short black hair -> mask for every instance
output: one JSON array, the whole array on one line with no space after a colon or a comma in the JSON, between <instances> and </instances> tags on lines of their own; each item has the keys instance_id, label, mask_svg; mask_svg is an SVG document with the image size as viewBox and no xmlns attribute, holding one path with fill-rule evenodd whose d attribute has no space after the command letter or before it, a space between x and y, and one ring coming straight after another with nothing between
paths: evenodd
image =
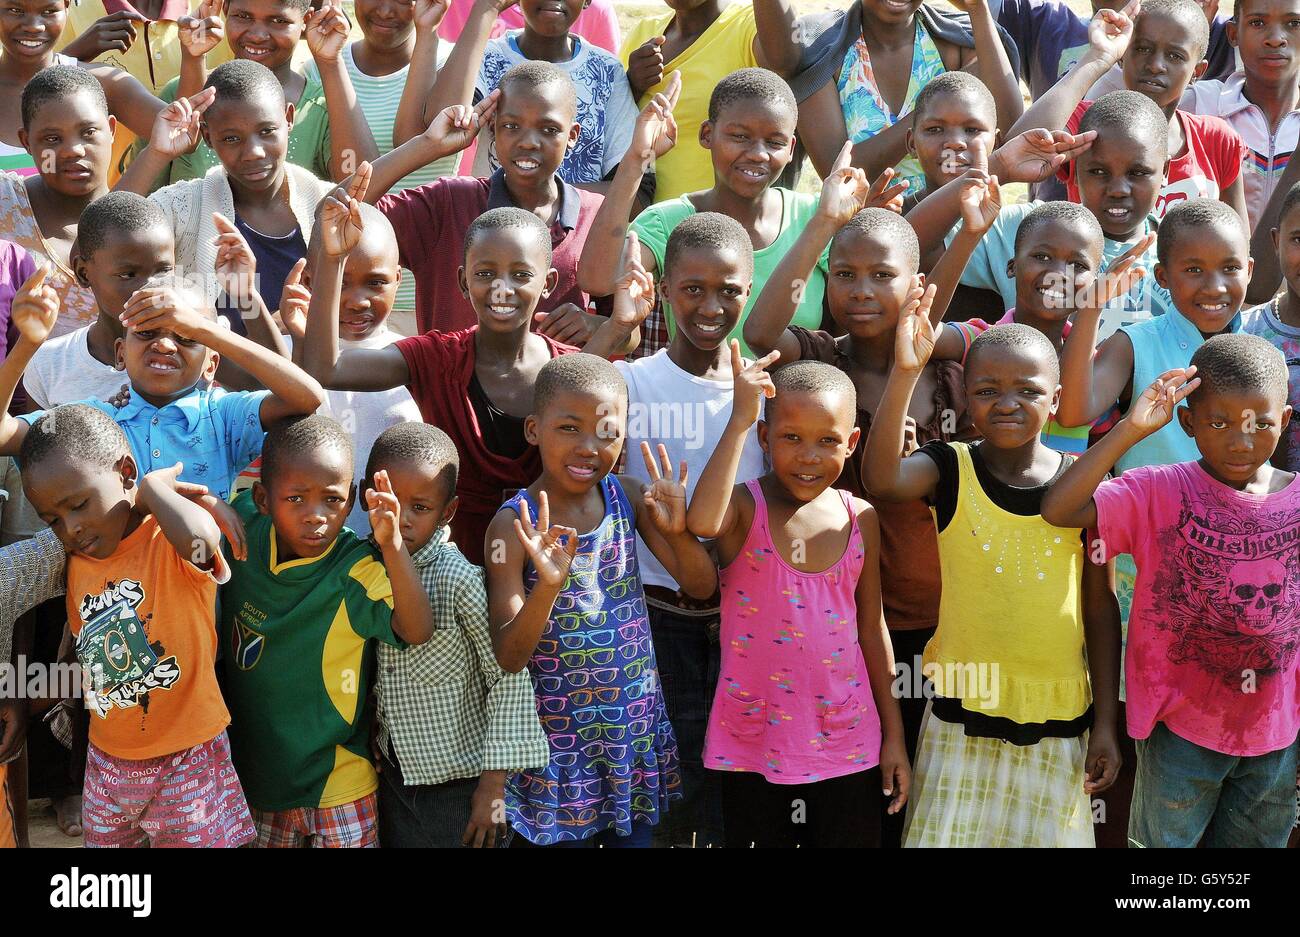
<instances>
[{"instance_id":1,"label":"short black hair","mask_svg":"<svg viewBox=\"0 0 1300 937\"><path fill-rule=\"evenodd\" d=\"M1278 224L1280 228L1282 220L1300 203L1300 183L1296 183L1285 195L1282 203L1278 217Z\"/></svg>"},{"instance_id":2,"label":"short black hair","mask_svg":"<svg viewBox=\"0 0 1300 937\"><path fill-rule=\"evenodd\" d=\"M1138 21L1149 14L1162 15L1179 21L1188 26L1192 34L1193 61L1198 64L1205 56L1209 44L1210 32L1208 19L1200 6L1193 0L1144 0L1137 16Z\"/></svg>"},{"instance_id":3,"label":"short black hair","mask_svg":"<svg viewBox=\"0 0 1300 937\"><path fill-rule=\"evenodd\" d=\"M380 434L372 446L367 463L363 483L369 485L377 472L398 465L420 465L430 468L443 484L448 497L454 493L458 479L459 457L455 444L443 430L423 422L403 422L390 427Z\"/></svg>"},{"instance_id":4,"label":"short black hair","mask_svg":"<svg viewBox=\"0 0 1300 937\"><path fill-rule=\"evenodd\" d=\"M299 10L305 14L312 8L313 0L274 0L272 1L286 7ZM223 9L228 1L229 0L223 0Z\"/></svg>"},{"instance_id":5,"label":"short black hair","mask_svg":"<svg viewBox=\"0 0 1300 937\"><path fill-rule=\"evenodd\" d=\"M1024 217L1016 231L1014 242L1014 254L1018 255L1025 239L1038 228L1054 222L1079 225L1086 229L1100 256L1104 245L1104 233L1096 217L1080 204L1061 201L1040 203Z\"/></svg>"},{"instance_id":6,"label":"short black hair","mask_svg":"<svg viewBox=\"0 0 1300 937\"><path fill-rule=\"evenodd\" d=\"M131 454L130 445L123 430L106 412L87 404L76 403L59 406L45 412L32 424L21 445L19 459L24 472L31 475L38 465L56 457L67 463L79 463L111 471L123 456Z\"/></svg>"},{"instance_id":7,"label":"short black hair","mask_svg":"<svg viewBox=\"0 0 1300 937\"><path fill-rule=\"evenodd\" d=\"M708 109L708 121L716 122L722 110L740 101L756 100L782 107L790 114L792 122L797 120L798 105L790 86L776 73L764 68L750 67L732 72L715 85L710 97Z\"/></svg>"},{"instance_id":8,"label":"short black hair","mask_svg":"<svg viewBox=\"0 0 1300 937\"><path fill-rule=\"evenodd\" d=\"M1104 95L1093 102L1081 118L1078 132L1098 131L1099 137L1109 132L1120 132L1151 149L1162 164L1168 157L1168 120L1158 105L1140 92L1125 90L1116 90Z\"/></svg>"},{"instance_id":9,"label":"short black hair","mask_svg":"<svg viewBox=\"0 0 1300 937\"><path fill-rule=\"evenodd\" d=\"M777 368L771 372L771 378L776 392L774 396L765 400L764 421L771 422L775 410L783 395L798 393L827 394L839 396L847 400L856 417L857 403L856 388L846 372L826 362L808 359L794 362Z\"/></svg>"},{"instance_id":10,"label":"short black hair","mask_svg":"<svg viewBox=\"0 0 1300 937\"><path fill-rule=\"evenodd\" d=\"M741 224L730 216L714 212L701 212L686 217L675 226L669 236L665 250L663 272L665 276L674 269L677 259L683 251L704 248L719 250L729 248L737 252L752 276L753 268L753 251L751 239Z\"/></svg>"},{"instance_id":11,"label":"short black hair","mask_svg":"<svg viewBox=\"0 0 1300 937\"><path fill-rule=\"evenodd\" d=\"M1024 324L1010 323L990 327L975 338L967 352L965 373L968 377L974 372L970 365L978 355L999 348L1009 348L1028 351L1040 356L1049 366L1052 383L1059 384L1060 370L1058 354L1051 341L1040 331Z\"/></svg>"},{"instance_id":12,"label":"short black hair","mask_svg":"<svg viewBox=\"0 0 1300 937\"><path fill-rule=\"evenodd\" d=\"M1162 264L1166 264L1175 245L1188 233L1195 233L1208 227L1227 228L1240 235L1245 253L1249 254L1249 236L1244 222L1233 208L1216 198L1192 198L1177 202L1169 209L1161 220L1157 235L1157 259Z\"/></svg>"},{"instance_id":13,"label":"short black hair","mask_svg":"<svg viewBox=\"0 0 1300 937\"><path fill-rule=\"evenodd\" d=\"M832 241L832 245L844 233L851 230L886 244L895 243L903 247L911 269L914 274L919 267L920 255L919 243L915 230L901 215L885 209L872 207L863 209L855 214L840 230Z\"/></svg>"},{"instance_id":14,"label":"short black hair","mask_svg":"<svg viewBox=\"0 0 1300 937\"><path fill-rule=\"evenodd\" d=\"M171 229L161 209L153 201L135 193L124 191L111 191L92 202L84 209L79 219L77 235L78 255L87 260L105 246L110 246L113 235L128 234L163 226L170 233Z\"/></svg>"},{"instance_id":15,"label":"short black hair","mask_svg":"<svg viewBox=\"0 0 1300 937\"><path fill-rule=\"evenodd\" d=\"M492 232L513 229L525 229L533 234L537 245L544 255L544 267L549 270L552 260L552 245L550 229L533 213L516 207L499 207L485 212L477 217L467 229L464 242L462 262L467 261L469 251L472 244L478 239Z\"/></svg>"},{"instance_id":16,"label":"short black hair","mask_svg":"<svg viewBox=\"0 0 1300 937\"><path fill-rule=\"evenodd\" d=\"M562 103L574 113L576 120L577 108L577 91L573 80L568 73L552 63L538 60L528 60L514 65L502 75L497 84L503 97L507 95L506 86L517 81L535 89L554 85L560 89Z\"/></svg>"},{"instance_id":17,"label":"short black hair","mask_svg":"<svg viewBox=\"0 0 1300 937\"><path fill-rule=\"evenodd\" d=\"M104 91L99 81L88 71L80 67L55 65L40 71L27 82L22 91L20 108L23 128L28 129L38 109L50 101L66 101L78 92L86 92L107 118L110 112Z\"/></svg>"},{"instance_id":18,"label":"short black hair","mask_svg":"<svg viewBox=\"0 0 1300 937\"><path fill-rule=\"evenodd\" d=\"M216 89L215 106L230 103L249 103L256 100L268 98L282 110L285 106L284 90L272 70L259 63L235 58L218 66L210 74L204 86Z\"/></svg>"},{"instance_id":19,"label":"short black hair","mask_svg":"<svg viewBox=\"0 0 1300 937\"><path fill-rule=\"evenodd\" d=\"M289 461L296 455L331 447L344 453L351 474L353 462L353 444L349 435L336 420L320 414L312 414L307 416L286 418L272 425L266 434L262 449L261 479L265 485L273 478L283 463Z\"/></svg>"},{"instance_id":20,"label":"short black hair","mask_svg":"<svg viewBox=\"0 0 1300 937\"><path fill-rule=\"evenodd\" d=\"M628 395L626 383L616 367L604 358L579 352L559 356L551 360L540 369L534 387L533 414L540 415L557 394L566 392L585 393L605 393L626 399Z\"/></svg>"},{"instance_id":21,"label":"short black hair","mask_svg":"<svg viewBox=\"0 0 1300 937\"><path fill-rule=\"evenodd\" d=\"M1213 336L1202 344L1193 354L1190 364L1197 368L1196 376L1202 383L1190 396L1189 403L1203 395L1220 391L1242 390L1279 395L1285 403L1289 389L1289 375L1286 360L1281 351L1265 338L1248 333L1227 333Z\"/></svg>"},{"instance_id":22,"label":"short black hair","mask_svg":"<svg viewBox=\"0 0 1300 937\"><path fill-rule=\"evenodd\" d=\"M937 76L927 83L918 94L913 105L912 118L912 128L916 127L917 123L924 115L930 103L941 96L966 97L973 101L996 128L996 102L988 88L983 82L970 73L962 71L948 71Z\"/></svg>"}]
</instances>

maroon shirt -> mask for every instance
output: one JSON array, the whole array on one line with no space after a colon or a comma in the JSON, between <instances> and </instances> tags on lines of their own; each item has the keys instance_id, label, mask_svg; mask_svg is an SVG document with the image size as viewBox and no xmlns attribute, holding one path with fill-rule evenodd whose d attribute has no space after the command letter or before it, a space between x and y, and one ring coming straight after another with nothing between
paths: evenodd
<instances>
[{"instance_id":1,"label":"maroon shirt","mask_svg":"<svg viewBox=\"0 0 1300 937\"><path fill-rule=\"evenodd\" d=\"M457 273L462 264L465 235L474 219L493 208L514 206L500 169L490 178L447 176L426 185L382 196L377 205L394 227L398 241L401 264L413 272L416 285L416 316L420 332L463 330L477 325L477 317L468 299L461 293ZM552 265L560 274L556 289L539 303L538 311L549 311L570 302L585 310L589 297L577 287L577 264L584 243L604 196L575 188L557 177L561 192L559 209L551 226L553 256Z\"/></svg>"}]
</instances>

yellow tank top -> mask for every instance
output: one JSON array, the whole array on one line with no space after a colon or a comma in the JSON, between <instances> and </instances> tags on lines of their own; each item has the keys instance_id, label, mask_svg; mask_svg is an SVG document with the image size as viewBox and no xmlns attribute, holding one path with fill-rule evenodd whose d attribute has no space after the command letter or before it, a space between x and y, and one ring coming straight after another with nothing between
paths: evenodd
<instances>
[{"instance_id":1,"label":"yellow tank top","mask_svg":"<svg viewBox=\"0 0 1300 937\"><path fill-rule=\"evenodd\" d=\"M940 696L961 700L964 709L1025 724L1074 719L1085 713L1091 701L1085 651L1081 596L1083 549L1079 528L1052 527L1039 516L1019 516L1003 510L986 495L976 476L968 444L950 443L958 458L959 474L956 511L946 529L937 534L943 585L938 630L923 652L924 669Z\"/></svg>"}]
</instances>

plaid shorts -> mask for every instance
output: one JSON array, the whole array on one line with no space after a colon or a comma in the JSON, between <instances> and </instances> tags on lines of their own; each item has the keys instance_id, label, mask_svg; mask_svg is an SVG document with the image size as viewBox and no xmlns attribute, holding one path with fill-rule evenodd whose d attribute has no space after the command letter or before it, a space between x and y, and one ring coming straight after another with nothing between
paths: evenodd
<instances>
[{"instance_id":1,"label":"plaid shorts","mask_svg":"<svg viewBox=\"0 0 1300 937\"><path fill-rule=\"evenodd\" d=\"M257 847L262 848L378 848L377 794L373 792L361 799L334 807L322 808L303 807L277 811L252 810L257 832Z\"/></svg>"},{"instance_id":2,"label":"plaid shorts","mask_svg":"<svg viewBox=\"0 0 1300 937\"><path fill-rule=\"evenodd\" d=\"M83 824L86 848L163 847L237 847L253 841L255 833L246 800L231 759L227 735L224 731L215 738L181 752L145 760L119 759L89 744L83 796Z\"/></svg>"}]
</instances>

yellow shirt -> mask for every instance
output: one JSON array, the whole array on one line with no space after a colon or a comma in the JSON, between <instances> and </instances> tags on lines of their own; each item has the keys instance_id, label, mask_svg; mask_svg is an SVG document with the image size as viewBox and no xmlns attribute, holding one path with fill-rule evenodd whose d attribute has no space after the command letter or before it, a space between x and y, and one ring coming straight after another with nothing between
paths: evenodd
<instances>
[{"instance_id":1,"label":"yellow shirt","mask_svg":"<svg viewBox=\"0 0 1300 937\"><path fill-rule=\"evenodd\" d=\"M713 188L714 176L710 153L698 143L699 126L708 118L708 104L714 87L732 71L758 65L753 49L757 29L751 3L739 2L726 7L718 18L693 44L664 66L664 81L648 89L637 104L642 107L654 94L663 90L672 71L682 72L682 90L674 115L679 129L677 146L656 161L656 201L673 199L687 193ZM670 12L662 16L640 20L627 34L620 55L626 68L631 53L651 38L662 34L675 14Z\"/></svg>"}]
</instances>

